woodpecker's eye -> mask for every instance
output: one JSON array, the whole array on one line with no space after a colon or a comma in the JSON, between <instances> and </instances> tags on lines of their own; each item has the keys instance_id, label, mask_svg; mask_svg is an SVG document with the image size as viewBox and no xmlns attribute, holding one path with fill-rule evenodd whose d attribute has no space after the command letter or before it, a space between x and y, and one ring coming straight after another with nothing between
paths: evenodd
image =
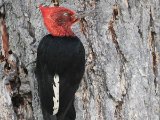
<instances>
[{"instance_id":1,"label":"woodpecker's eye","mask_svg":"<svg viewBox=\"0 0 160 120\"><path fill-rule=\"evenodd\" d=\"M62 19L59 19L58 22L62 22Z\"/></svg>"},{"instance_id":2,"label":"woodpecker's eye","mask_svg":"<svg viewBox=\"0 0 160 120\"><path fill-rule=\"evenodd\" d=\"M69 13L65 13L62 15L66 16L69 16Z\"/></svg>"}]
</instances>

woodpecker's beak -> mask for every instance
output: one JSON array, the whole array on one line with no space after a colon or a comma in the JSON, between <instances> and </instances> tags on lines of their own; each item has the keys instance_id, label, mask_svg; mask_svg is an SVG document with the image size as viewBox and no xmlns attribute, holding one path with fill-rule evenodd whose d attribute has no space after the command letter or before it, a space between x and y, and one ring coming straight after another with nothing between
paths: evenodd
<instances>
[{"instance_id":1,"label":"woodpecker's beak","mask_svg":"<svg viewBox=\"0 0 160 120\"><path fill-rule=\"evenodd\" d=\"M97 10L90 10L92 11L88 11L78 12L70 17L73 19L73 23L77 22L81 19L88 16L93 16L96 12L97 14Z\"/></svg>"},{"instance_id":2,"label":"woodpecker's beak","mask_svg":"<svg viewBox=\"0 0 160 120\"><path fill-rule=\"evenodd\" d=\"M91 16L98 12L96 9L95 10L85 11L81 12L77 12L74 16L75 18L79 19L89 16Z\"/></svg>"},{"instance_id":3,"label":"woodpecker's beak","mask_svg":"<svg viewBox=\"0 0 160 120\"><path fill-rule=\"evenodd\" d=\"M94 15L95 12L96 14L96 10L91 10L93 11L87 11L79 12L71 16L73 22L71 23L76 23L77 22L81 19L85 17Z\"/></svg>"},{"instance_id":4,"label":"woodpecker's beak","mask_svg":"<svg viewBox=\"0 0 160 120\"><path fill-rule=\"evenodd\" d=\"M80 19L75 15L77 14L75 14L71 16L72 22L73 23L75 23L79 21Z\"/></svg>"}]
</instances>

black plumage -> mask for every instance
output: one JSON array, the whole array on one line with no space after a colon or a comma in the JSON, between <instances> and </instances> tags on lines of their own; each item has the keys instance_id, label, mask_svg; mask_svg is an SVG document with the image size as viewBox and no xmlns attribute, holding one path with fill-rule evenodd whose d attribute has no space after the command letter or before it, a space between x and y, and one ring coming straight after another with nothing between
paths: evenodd
<instances>
[{"instance_id":1,"label":"black plumage","mask_svg":"<svg viewBox=\"0 0 160 120\"><path fill-rule=\"evenodd\" d=\"M53 78L55 74L59 74L59 110L57 114L56 113L57 120L75 120L76 115L74 105L75 92L76 92L78 88L84 73L85 67L85 51L83 46L81 42L78 37L74 36L70 36L64 37L58 36L56 37L49 34L43 37L38 47L37 53L36 76L38 83L38 90L40 98L41 106L44 118L44 120L50 120L49 115L53 115L53 108L54 104L53 99L54 93L53 88L54 80Z\"/></svg>"}]
</instances>

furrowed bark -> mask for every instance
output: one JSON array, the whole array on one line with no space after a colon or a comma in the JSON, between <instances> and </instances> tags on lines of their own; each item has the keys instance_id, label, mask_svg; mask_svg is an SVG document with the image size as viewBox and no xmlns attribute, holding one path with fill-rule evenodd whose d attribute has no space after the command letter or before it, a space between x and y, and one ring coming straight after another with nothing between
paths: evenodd
<instances>
[{"instance_id":1,"label":"furrowed bark","mask_svg":"<svg viewBox=\"0 0 160 120\"><path fill-rule=\"evenodd\" d=\"M80 87L76 95L76 100L75 104L77 113L77 120L155 120L159 120L160 116L160 89L159 85L160 75L160 30L160 4L159 0L121 0L117 1L111 0L71 0L65 1L60 0L60 5L70 8L78 12L95 10L95 12L84 18L82 18L80 22L73 27L75 34L80 38L84 45L86 50L86 71ZM48 34L42 20L41 14L38 8L39 4L44 3L48 5L51 4L51 0L25 0L21 1L13 0L3 0L0 3L6 2L6 21L10 42L10 47L17 55L27 68L28 72L28 75L22 84L24 89L23 92L28 91L32 91L32 103L34 115L34 119L38 120L42 120L42 116L40 106L37 90L37 83L34 77L34 72L36 56L36 50L40 40L44 35ZM8 107L4 107L3 94L0 94L0 114L0 119L6 120L9 118L13 118L14 112ZM1 81L0 86L3 86ZM8 116L5 119L4 116Z\"/></svg>"}]
</instances>

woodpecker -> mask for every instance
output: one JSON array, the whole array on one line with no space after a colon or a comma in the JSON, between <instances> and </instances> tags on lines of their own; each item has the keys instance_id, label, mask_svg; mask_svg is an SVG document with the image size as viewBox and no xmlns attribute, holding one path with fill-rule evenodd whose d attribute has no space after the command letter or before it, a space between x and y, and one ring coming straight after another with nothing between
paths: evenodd
<instances>
[{"instance_id":1,"label":"woodpecker","mask_svg":"<svg viewBox=\"0 0 160 120\"><path fill-rule=\"evenodd\" d=\"M57 6L49 7L45 6L40 6L40 8L45 26L50 33L42 38L39 44L37 51L36 70L35 72L38 83L38 91L40 99L41 107L44 120L76 120L76 114L74 104L75 94L79 86L85 70L85 50L83 45L79 38L72 31L71 27L74 23L78 21L75 15L76 13L73 11L64 7Z\"/></svg>"}]
</instances>

